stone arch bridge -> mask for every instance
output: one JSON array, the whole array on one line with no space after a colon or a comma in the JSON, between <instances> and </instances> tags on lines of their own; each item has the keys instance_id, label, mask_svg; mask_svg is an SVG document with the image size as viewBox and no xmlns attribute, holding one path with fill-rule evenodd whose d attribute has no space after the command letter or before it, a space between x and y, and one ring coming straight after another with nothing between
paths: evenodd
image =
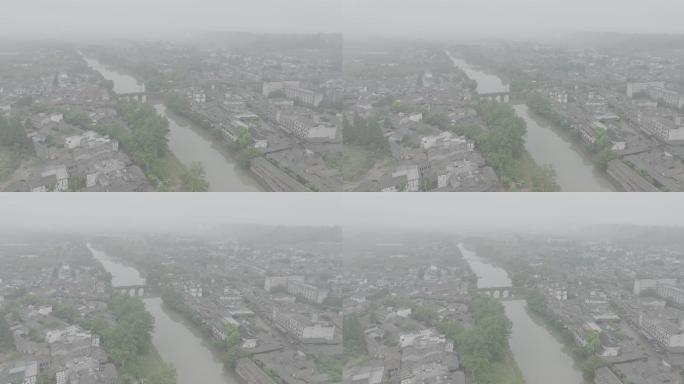
<instances>
[{"instance_id":1,"label":"stone arch bridge","mask_svg":"<svg viewBox=\"0 0 684 384\"><path fill-rule=\"evenodd\" d=\"M504 287L494 287L478 288L478 292L483 294L497 299L506 300L514 299L518 297L520 293L518 290L510 286Z\"/></svg>"},{"instance_id":2,"label":"stone arch bridge","mask_svg":"<svg viewBox=\"0 0 684 384\"><path fill-rule=\"evenodd\" d=\"M146 286L144 285L131 285L127 286L122 286L112 287L113 294L127 295L133 297L145 297L147 293Z\"/></svg>"},{"instance_id":3,"label":"stone arch bridge","mask_svg":"<svg viewBox=\"0 0 684 384\"><path fill-rule=\"evenodd\" d=\"M510 96L509 92L493 92L491 93L483 93L479 94L479 97L481 101L495 102L502 103L508 103L510 100Z\"/></svg>"},{"instance_id":4,"label":"stone arch bridge","mask_svg":"<svg viewBox=\"0 0 684 384\"><path fill-rule=\"evenodd\" d=\"M123 93L117 94L117 96L118 100L128 102L133 102L146 103L147 101L147 96L146 92L132 92L130 93Z\"/></svg>"}]
</instances>

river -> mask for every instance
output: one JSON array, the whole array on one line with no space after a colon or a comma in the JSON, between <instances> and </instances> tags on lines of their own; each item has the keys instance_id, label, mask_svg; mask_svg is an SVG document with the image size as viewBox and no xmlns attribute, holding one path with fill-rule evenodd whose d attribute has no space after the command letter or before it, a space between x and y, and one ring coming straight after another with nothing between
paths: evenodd
<instances>
[{"instance_id":1,"label":"river","mask_svg":"<svg viewBox=\"0 0 684 384\"><path fill-rule=\"evenodd\" d=\"M525 104L514 105L515 112L527 123L527 131L525 147L535 161L541 165L551 165L555 171L557 181L563 191L572 192L602 192L615 191L615 187L602 174L595 170L591 160L581 154L572 139L548 122L532 115ZM499 77L493 74L485 72L461 59L450 56L455 66L463 70L469 78L476 81L478 93L485 93L508 92L510 87Z\"/></svg>"},{"instance_id":2,"label":"river","mask_svg":"<svg viewBox=\"0 0 684 384\"><path fill-rule=\"evenodd\" d=\"M526 302L522 300L503 301L507 317L512 321L512 334L510 340L510 344L513 355L522 372L526 384L579 384L583 382L582 373L575 366L574 361L570 355L566 353L561 342L556 339L544 326L530 316L526 309ZM511 281L506 271L489 263L474 252L459 245L461 252L478 278L478 288L511 286Z\"/></svg>"},{"instance_id":3,"label":"river","mask_svg":"<svg viewBox=\"0 0 684 384\"><path fill-rule=\"evenodd\" d=\"M173 154L185 165L197 162L202 164L206 174L206 178L209 183L209 190L213 192L243 192L264 191L263 187L247 172L242 170L226 150L216 144L209 133L181 118L167 112L164 104L155 104L157 112L169 119L169 147ZM84 57L89 66L100 73L105 79L110 80L114 83L114 92L118 94L141 92L145 91L145 85L138 81L132 76L112 68L94 59Z\"/></svg>"},{"instance_id":4,"label":"river","mask_svg":"<svg viewBox=\"0 0 684 384\"><path fill-rule=\"evenodd\" d=\"M240 379L235 375L225 370L222 363L212 352L202 337L201 332L192 325L183 320L180 315L163 307L161 298L146 298L144 302L146 309L155 318L155 324L152 341L164 361L173 364L177 373L177 384L241 384ZM136 269L125 264L109 256L105 252L95 249L88 243L88 247L96 258L112 276L112 286L138 285L145 281Z\"/></svg>"}]
</instances>

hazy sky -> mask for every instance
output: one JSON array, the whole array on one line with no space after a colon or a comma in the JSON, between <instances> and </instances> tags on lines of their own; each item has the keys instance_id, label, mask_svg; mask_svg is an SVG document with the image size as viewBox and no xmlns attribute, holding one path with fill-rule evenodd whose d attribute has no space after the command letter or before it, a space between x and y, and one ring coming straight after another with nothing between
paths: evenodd
<instances>
[{"instance_id":1,"label":"hazy sky","mask_svg":"<svg viewBox=\"0 0 684 384\"><path fill-rule=\"evenodd\" d=\"M684 33L684 0L418 0L2 0L0 15L0 36L37 35L51 37L64 35L86 37L103 34L156 33L187 30L238 30L284 32L340 31L350 34L446 36L468 34L506 34L546 30L611 30L633 32L653 32Z\"/></svg>"},{"instance_id":2,"label":"hazy sky","mask_svg":"<svg viewBox=\"0 0 684 384\"><path fill-rule=\"evenodd\" d=\"M527 229L538 230L563 228L572 231L580 226L598 224L627 224L684 226L684 200L681 194L603 194L599 193L515 194L476 193L428 194L365 194L349 193L305 194L287 193L141 194L18 194L4 193L0 198L0 230L8 228L79 228L93 230L112 228L196 228L200 226L225 223L312 225L341 225L353 229L375 228L400 229Z\"/></svg>"}]
</instances>

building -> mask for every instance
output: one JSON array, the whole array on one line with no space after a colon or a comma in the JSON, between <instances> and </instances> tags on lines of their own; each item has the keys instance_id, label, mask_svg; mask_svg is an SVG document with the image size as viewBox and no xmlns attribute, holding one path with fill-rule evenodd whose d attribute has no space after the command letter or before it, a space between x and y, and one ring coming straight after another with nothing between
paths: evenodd
<instances>
[{"instance_id":1,"label":"building","mask_svg":"<svg viewBox=\"0 0 684 384\"><path fill-rule=\"evenodd\" d=\"M301 86L299 81L282 81L278 82L264 82L262 86L262 92L263 96L267 97L271 96L274 92L281 91L289 99L298 101L305 105L314 106L318 106L323 99L323 95L313 90L307 89Z\"/></svg>"},{"instance_id":2,"label":"building","mask_svg":"<svg viewBox=\"0 0 684 384\"><path fill-rule=\"evenodd\" d=\"M320 304L327 298L328 294L328 290L324 289L305 283L301 281L292 280L287 282L287 290L291 295L302 298L307 301L313 303Z\"/></svg>"},{"instance_id":3,"label":"building","mask_svg":"<svg viewBox=\"0 0 684 384\"><path fill-rule=\"evenodd\" d=\"M595 373L594 384L623 384L621 380L607 367L603 367L596 370Z\"/></svg>"},{"instance_id":4,"label":"building","mask_svg":"<svg viewBox=\"0 0 684 384\"><path fill-rule=\"evenodd\" d=\"M655 340L659 344L665 348L672 351L684 351L684 331L681 326L681 320L677 315L671 316L666 312L647 313L641 313L639 317L639 324L645 333Z\"/></svg>"},{"instance_id":5,"label":"building","mask_svg":"<svg viewBox=\"0 0 684 384\"><path fill-rule=\"evenodd\" d=\"M275 384L275 381L252 361L251 359L247 358L242 358L237 361L235 369L236 373L248 384Z\"/></svg>"},{"instance_id":6,"label":"building","mask_svg":"<svg viewBox=\"0 0 684 384\"><path fill-rule=\"evenodd\" d=\"M386 374L385 369L381 361L373 364L360 365L346 368L343 370L342 379L342 384L379 384L384 381Z\"/></svg>"},{"instance_id":7,"label":"building","mask_svg":"<svg viewBox=\"0 0 684 384\"><path fill-rule=\"evenodd\" d=\"M281 81L279 82L264 82L262 86L262 93L264 97L269 97L273 92L280 91L284 91L285 88L298 88L300 85L299 81Z\"/></svg>"},{"instance_id":8,"label":"building","mask_svg":"<svg viewBox=\"0 0 684 384\"><path fill-rule=\"evenodd\" d=\"M656 285L656 291L658 295L662 298L671 300L675 303L680 305L684 305L684 289L676 286L672 284L666 284L660 283Z\"/></svg>"},{"instance_id":9,"label":"building","mask_svg":"<svg viewBox=\"0 0 684 384\"><path fill-rule=\"evenodd\" d=\"M646 92L650 88L665 88L665 82L661 81L654 81L652 82L645 82L627 83L627 97L633 97L636 93Z\"/></svg>"},{"instance_id":10,"label":"building","mask_svg":"<svg viewBox=\"0 0 684 384\"><path fill-rule=\"evenodd\" d=\"M284 91L287 98L299 101L303 104L313 106L317 106L322 102L323 96L315 91L299 87L285 87Z\"/></svg>"},{"instance_id":11,"label":"building","mask_svg":"<svg viewBox=\"0 0 684 384\"><path fill-rule=\"evenodd\" d=\"M653 81L655 82L627 83L627 96L632 97L638 93L645 93L650 99L661 101L670 106L676 108L680 108L684 107L684 97L677 92L666 88L665 82L661 81Z\"/></svg>"},{"instance_id":12,"label":"building","mask_svg":"<svg viewBox=\"0 0 684 384\"><path fill-rule=\"evenodd\" d=\"M681 119L678 115L673 118L671 118L654 114L649 114L638 112L637 117L637 121L643 131L660 139L668 142L684 140L684 126L682 123Z\"/></svg>"},{"instance_id":13,"label":"building","mask_svg":"<svg viewBox=\"0 0 684 384\"><path fill-rule=\"evenodd\" d=\"M298 137L310 141L323 142L336 141L338 127L333 123L328 121L324 121L309 114L295 113L284 113L279 110L276 114L276 121L285 132L292 134Z\"/></svg>"},{"instance_id":14,"label":"building","mask_svg":"<svg viewBox=\"0 0 684 384\"><path fill-rule=\"evenodd\" d=\"M38 377L38 365L37 361L26 361L24 362L18 362L9 367L2 369L0 366L0 383L5 384L13 383L28 384L36 384Z\"/></svg>"},{"instance_id":15,"label":"building","mask_svg":"<svg viewBox=\"0 0 684 384\"><path fill-rule=\"evenodd\" d=\"M668 278L661 279L637 279L634 281L633 292L636 295L640 295L644 291L651 289L655 290L657 285L660 284L676 285L676 279Z\"/></svg>"},{"instance_id":16,"label":"building","mask_svg":"<svg viewBox=\"0 0 684 384\"><path fill-rule=\"evenodd\" d=\"M335 333L335 326L326 322L318 320L318 314L312 314L309 316L297 313L288 313L274 307L273 312L273 321L285 331L289 333L304 343L323 343L333 341Z\"/></svg>"},{"instance_id":17,"label":"building","mask_svg":"<svg viewBox=\"0 0 684 384\"><path fill-rule=\"evenodd\" d=\"M266 276L264 284L264 290L271 292L275 288L282 287L286 287L289 281L295 281L304 282L305 278L303 275L290 275L288 276Z\"/></svg>"}]
</instances>

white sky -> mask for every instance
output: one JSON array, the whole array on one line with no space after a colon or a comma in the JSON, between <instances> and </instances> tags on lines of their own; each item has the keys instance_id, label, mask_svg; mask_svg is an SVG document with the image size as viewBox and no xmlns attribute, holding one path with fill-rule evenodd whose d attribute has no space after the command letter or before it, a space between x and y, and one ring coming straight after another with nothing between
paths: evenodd
<instances>
[{"instance_id":1,"label":"white sky","mask_svg":"<svg viewBox=\"0 0 684 384\"><path fill-rule=\"evenodd\" d=\"M149 228L165 229L182 228L196 228L200 225L239 223L295 225L342 225L349 229L385 228L390 229L515 229L527 230L562 229L571 231L580 226L598 224L623 224L684 226L684 198L683 194L591 193L517 194L511 193L387 194L333 193L226 193L204 194L139 193L123 194L107 193L95 194L22 194L0 193L0 230L12 228L126 229Z\"/></svg>"},{"instance_id":2,"label":"white sky","mask_svg":"<svg viewBox=\"0 0 684 384\"><path fill-rule=\"evenodd\" d=\"M684 1L680 0L377 0L3 0L0 9L0 36L21 36L36 35L51 37L67 35L85 37L105 34L126 35L132 33L156 33L185 30L236 30L286 32L344 32L348 34L361 34L428 36L453 36L465 34L494 34L503 35L516 33L555 30L585 30L684 33Z\"/></svg>"}]
</instances>

